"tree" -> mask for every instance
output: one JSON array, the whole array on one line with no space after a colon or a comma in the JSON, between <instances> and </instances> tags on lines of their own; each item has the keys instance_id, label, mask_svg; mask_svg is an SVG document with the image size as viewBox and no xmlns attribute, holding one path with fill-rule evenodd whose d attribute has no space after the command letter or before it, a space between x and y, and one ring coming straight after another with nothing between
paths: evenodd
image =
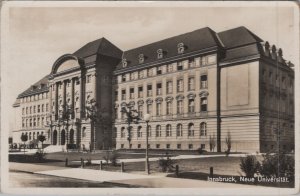
<instances>
[{"instance_id":1,"label":"tree","mask_svg":"<svg viewBox=\"0 0 300 196\"><path fill-rule=\"evenodd\" d=\"M255 156L251 155L249 155L243 158L241 158L240 167L242 171L246 174L246 177L250 178L254 177L254 174L258 172L260 168L260 164L257 160Z\"/></svg>"},{"instance_id":2,"label":"tree","mask_svg":"<svg viewBox=\"0 0 300 196\"><path fill-rule=\"evenodd\" d=\"M42 149L43 147L43 143L46 139L47 138L43 135L39 135L38 138L38 139L42 144Z\"/></svg>"},{"instance_id":3,"label":"tree","mask_svg":"<svg viewBox=\"0 0 300 196\"><path fill-rule=\"evenodd\" d=\"M133 109L128 105L125 107L122 107L121 112L122 113L126 114L126 121L128 125L127 129L128 131L128 135L127 140L129 141L129 145L131 141L131 125L130 127L131 123L133 123L138 124L141 119L138 114L138 111ZM125 108L127 107L127 109Z\"/></svg>"},{"instance_id":4,"label":"tree","mask_svg":"<svg viewBox=\"0 0 300 196\"><path fill-rule=\"evenodd\" d=\"M227 138L226 136L225 141L227 146L227 150L225 152L227 157L230 153L232 140L231 142L231 136L230 132L227 132Z\"/></svg>"},{"instance_id":5,"label":"tree","mask_svg":"<svg viewBox=\"0 0 300 196\"><path fill-rule=\"evenodd\" d=\"M24 155L25 153L25 142L28 141L28 135L26 134L22 134L21 137L21 139L24 143Z\"/></svg>"}]
</instances>

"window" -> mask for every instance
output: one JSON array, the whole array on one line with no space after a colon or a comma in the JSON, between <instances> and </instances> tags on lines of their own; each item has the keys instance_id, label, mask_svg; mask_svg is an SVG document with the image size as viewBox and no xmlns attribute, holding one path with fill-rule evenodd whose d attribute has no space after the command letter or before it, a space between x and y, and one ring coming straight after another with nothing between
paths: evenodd
<instances>
[{"instance_id":1,"label":"window","mask_svg":"<svg viewBox=\"0 0 300 196\"><path fill-rule=\"evenodd\" d=\"M204 97L202 98L201 99L201 112L206 112L207 110L207 99L208 98Z\"/></svg>"},{"instance_id":2,"label":"window","mask_svg":"<svg viewBox=\"0 0 300 196\"><path fill-rule=\"evenodd\" d=\"M193 144L189 144L188 146L189 150L192 150L193 148Z\"/></svg>"},{"instance_id":3,"label":"window","mask_svg":"<svg viewBox=\"0 0 300 196\"><path fill-rule=\"evenodd\" d=\"M177 92L183 92L183 79L179 79L178 81L177 79Z\"/></svg>"},{"instance_id":4,"label":"window","mask_svg":"<svg viewBox=\"0 0 300 196\"><path fill-rule=\"evenodd\" d=\"M184 52L184 48L185 50L184 45L183 43L179 43L177 46L178 55L179 54L185 53Z\"/></svg>"},{"instance_id":5,"label":"window","mask_svg":"<svg viewBox=\"0 0 300 196\"><path fill-rule=\"evenodd\" d=\"M195 90L195 78L194 77L190 77L188 80L188 90Z\"/></svg>"},{"instance_id":6,"label":"window","mask_svg":"<svg viewBox=\"0 0 300 196\"><path fill-rule=\"evenodd\" d=\"M276 74L275 79L275 83L276 87L279 87L279 81L278 74Z\"/></svg>"},{"instance_id":7,"label":"window","mask_svg":"<svg viewBox=\"0 0 300 196\"><path fill-rule=\"evenodd\" d=\"M137 135L138 139L140 137L142 137L142 128L143 127L139 126L137 131Z\"/></svg>"},{"instance_id":8,"label":"window","mask_svg":"<svg viewBox=\"0 0 300 196\"><path fill-rule=\"evenodd\" d=\"M139 86L141 87L138 87L138 98L143 98L143 86Z\"/></svg>"},{"instance_id":9,"label":"window","mask_svg":"<svg viewBox=\"0 0 300 196\"><path fill-rule=\"evenodd\" d=\"M22 115L24 115L25 111L24 107L23 109L22 107Z\"/></svg>"},{"instance_id":10,"label":"window","mask_svg":"<svg viewBox=\"0 0 300 196\"><path fill-rule=\"evenodd\" d=\"M160 144L156 144L156 148L159 149L160 148Z\"/></svg>"},{"instance_id":11,"label":"window","mask_svg":"<svg viewBox=\"0 0 300 196\"><path fill-rule=\"evenodd\" d=\"M166 148L169 149L170 149L170 144L166 144Z\"/></svg>"},{"instance_id":12,"label":"window","mask_svg":"<svg viewBox=\"0 0 300 196\"><path fill-rule=\"evenodd\" d=\"M44 112L44 104L42 104L42 112Z\"/></svg>"},{"instance_id":13,"label":"window","mask_svg":"<svg viewBox=\"0 0 300 196\"><path fill-rule=\"evenodd\" d=\"M273 73L271 72L269 72L269 80L270 84L273 84Z\"/></svg>"},{"instance_id":14,"label":"window","mask_svg":"<svg viewBox=\"0 0 300 196\"><path fill-rule=\"evenodd\" d=\"M189 137L193 137L194 135L194 124L193 123L189 123L188 128L188 135Z\"/></svg>"},{"instance_id":15,"label":"window","mask_svg":"<svg viewBox=\"0 0 300 196\"><path fill-rule=\"evenodd\" d=\"M167 72L172 72L173 70L173 64L168 64L167 67Z\"/></svg>"},{"instance_id":16,"label":"window","mask_svg":"<svg viewBox=\"0 0 300 196\"><path fill-rule=\"evenodd\" d=\"M29 134L29 140L33 139L31 137L31 131Z\"/></svg>"},{"instance_id":17,"label":"window","mask_svg":"<svg viewBox=\"0 0 300 196\"><path fill-rule=\"evenodd\" d=\"M126 74L122 75L122 82L125 82L126 80L126 75L124 75Z\"/></svg>"},{"instance_id":18,"label":"window","mask_svg":"<svg viewBox=\"0 0 300 196\"><path fill-rule=\"evenodd\" d=\"M130 88L130 99L134 99L134 88Z\"/></svg>"},{"instance_id":19,"label":"window","mask_svg":"<svg viewBox=\"0 0 300 196\"><path fill-rule=\"evenodd\" d=\"M37 112L40 113L41 109L40 110L40 105L38 105L38 107Z\"/></svg>"},{"instance_id":20,"label":"window","mask_svg":"<svg viewBox=\"0 0 300 196\"><path fill-rule=\"evenodd\" d=\"M22 123L22 128L26 127L25 126L25 122L23 118Z\"/></svg>"},{"instance_id":21,"label":"window","mask_svg":"<svg viewBox=\"0 0 300 196\"><path fill-rule=\"evenodd\" d=\"M28 114L28 107L26 107L26 114Z\"/></svg>"},{"instance_id":22,"label":"window","mask_svg":"<svg viewBox=\"0 0 300 196\"><path fill-rule=\"evenodd\" d=\"M40 118L37 118L37 126L40 126Z\"/></svg>"},{"instance_id":23,"label":"window","mask_svg":"<svg viewBox=\"0 0 300 196\"><path fill-rule=\"evenodd\" d=\"M152 104L147 104L147 112L148 114L152 114Z\"/></svg>"},{"instance_id":24,"label":"window","mask_svg":"<svg viewBox=\"0 0 300 196\"><path fill-rule=\"evenodd\" d=\"M190 113L194 113L195 111L195 106L194 99L189 99L188 106L188 112Z\"/></svg>"},{"instance_id":25,"label":"window","mask_svg":"<svg viewBox=\"0 0 300 196\"><path fill-rule=\"evenodd\" d=\"M285 81L285 77L282 77L282 87L284 90L286 86Z\"/></svg>"},{"instance_id":26,"label":"window","mask_svg":"<svg viewBox=\"0 0 300 196\"><path fill-rule=\"evenodd\" d=\"M200 88L202 89L206 89L208 87L207 82L207 75L201 75L200 79L201 77L200 81L201 79L200 84Z\"/></svg>"},{"instance_id":27,"label":"window","mask_svg":"<svg viewBox=\"0 0 300 196\"><path fill-rule=\"evenodd\" d=\"M115 101L118 101L118 91L115 91Z\"/></svg>"},{"instance_id":28,"label":"window","mask_svg":"<svg viewBox=\"0 0 300 196\"><path fill-rule=\"evenodd\" d=\"M139 64L144 63L144 55L142 54L140 54L138 58L139 58L139 63L141 63Z\"/></svg>"},{"instance_id":29,"label":"window","mask_svg":"<svg viewBox=\"0 0 300 196\"><path fill-rule=\"evenodd\" d=\"M179 71L183 70L183 62L178 62L177 65L177 70Z\"/></svg>"},{"instance_id":30,"label":"window","mask_svg":"<svg viewBox=\"0 0 300 196\"><path fill-rule=\"evenodd\" d=\"M157 68L157 75L161 75L162 73L162 67L161 66Z\"/></svg>"},{"instance_id":31,"label":"window","mask_svg":"<svg viewBox=\"0 0 300 196\"><path fill-rule=\"evenodd\" d=\"M200 125L200 136L206 136L207 134L207 126L205 122L202 122Z\"/></svg>"},{"instance_id":32,"label":"window","mask_svg":"<svg viewBox=\"0 0 300 196\"><path fill-rule=\"evenodd\" d=\"M26 119L26 127L28 127L28 119Z\"/></svg>"},{"instance_id":33,"label":"window","mask_svg":"<svg viewBox=\"0 0 300 196\"><path fill-rule=\"evenodd\" d=\"M35 128L36 124L36 119L34 117L33 121L33 125Z\"/></svg>"},{"instance_id":34,"label":"window","mask_svg":"<svg viewBox=\"0 0 300 196\"><path fill-rule=\"evenodd\" d=\"M156 84L157 90L156 88L157 95L161 95L162 93L162 83L157 83L157 86Z\"/></svg>"},{"instance_id":35,"label":"window","mask_svg":"<svg viewBox=\"0 0 300 196\"><path fill-rule=\"evenodd\" d=\"M181 137L182 135L182 124L178 124L176 128L176 135L177 137Z\"/></svg>"},{"instance_id":36,"label":"window","mask_svg":"<svg viewBox=\"0 0 300 196\"><path fill-rule=\"evenodd\" d=\"M139 79L145 78L144 77L144 71L142 70L143 71L139 71Z\"/></svg>"},{"instance_id":37,"label":"window","mask_svg":"<svg viewBox=\"0 0 300 196\"><path fill-rule=\"evenodd\" d=\"M86 83L91 83L91 75L87 75L86 78Z\"/></svg>"},{"instance_id":38,"label":"window","mask_svg":"<svg viewBox=\"0 0 300 196\"><path fill-rule=\"evenodd\" d=\"M122 64L123 68L127 67L127 60L126 59L122 59Z\"/></svg>"},{"instance_id":39,"label":"window","mask_svg":"<svg viewBox=\"0 0 300 196\"><path fill-rule=\"evenodd\" d=\"M138 108L138 114L140 118L143 118L143 105L139 105Z\"/></svg>"},{"instance_id":40,"label":"window","mask_svg":"<svg viewBox=\"0 0 300 196\"><path fill-rule=\"evenodd\" d=\"M181 144L177 144L177 149L181 149Z\"/></svg>"},{"instance_id":41,"label":"window","mask_svg":"<svg viewBox=\"0 0 300 196\"><path fill-rule=\"evenodd\" d=\"M183 101L182 100L178 100L177 103L177 114L183 114Z\"/></svg>"},{"instance_id":42,"label":"window","mask_svg":"<svg viewBox=\"0 0 300 196\"><path fill-rule=\"evenodd\" d=\"M114 108L114 118L117 119L118 119L118 108Z\"/></svg>"},{"instance_id":43,"label":"window","mask_svg":"<svg viewBox=\"0 0 300 196\"><path fill-rule=\"evenodd\" d=\"M167 81L167 94L171 94L173 89L172 81Z\"/></svg>"},{"instance_id":44,"label":"window","mask_svg":"<svg viewBox=\"0 0 300 196\"><path fill-rule=\"evenodd\" d=\"M36 106L34 106L33 109L33 113L36 113Z\"/></svg>"},{"instance_id":45,"label":"window","mask_svg":"<svg viewBox=\"0 0 300 196\"><path fill-rule=\"evenodd\" d=\"M157 137L161 137L161 127L162 126L158 125L156 127L156 132L155 136Z\"/></svg>"},{"instance_id":46,"label":"window","mask_svg":"<svg viewBox=\"0 0 300 196\"><path fill-rule=\"evenodd\" d=\"M41 120L41 126L44 126L44 117L42 117Z\"/></svg>"},{"instance_id":47,"label":"window","mask_svg":"<svg viewBox=\"0 0 300 196\"><path fill-rule=\"evenodd\" d=\"M162 49L158 49L157 52L157 59L159 59L163 58L163 50Z\"/></svg>"},{"instance_id":48,"label":"window","mask_svg":"<svg viewBox=\"0 0 300 196\"><path fill-rule=\"evenodd\" d=\"M139 150L141 148L141 144L138 144L137 147Z\"/></svg>"},{"instance_id":49,"label":"window","mask_svg":"<svg viewBox=\"0 0 300 196\"><path fill-rule=\"evenodd\" d=\"M126 99L126 90L124 88L122 91L122 98L121 96L122 100L124 100Z\"/></svg>"},{"instance_id":50,"label":"window","mask_svg":"<svg viewBox=\"0 0 300 196\"><path fill-rule=\"evenodd\" d=\"M125 148L124 147L124 144L121 144L121 149Z\"/></svg>"},{"instance_id":51,"label":"window","mask_svg":"<svg viewBox=\"0 0 300 196\"><path fill-rule=\"evenodd\" d=\"M195 66L198 67L200 66L200 57L198 57L194 59L195 63Z\"/></svg>"},{"instance_id":52,"label":"window","mask_svg":"<svg viewBox=\"0 0 300 196\"><path fill-rule=\"evenodd\" d=\"M153 72L152 68L148 68L150 69L147 69L147 76L152 76L153 74Z\"/></svg>"},{"instance_id":53,"label":"window","mask_svg":"<svg viewBox=\"0 0 300 196\"><path fill-rule=\"evenodd\" d=\"M134 73L130 73L130 80L135 80L135 74Z\"/></svg>"},{"instance_id":54,"label":"window","mask_svg":"<svg viewBox=\"0 0 300 196\"><path fill-rule=\"evenodd\" d=\"M152 85L147 85L147 94L148 98L150 96L152 96Z\"/></svg>"},{"instance_id":55,"label":"window","mask_svg":"<svg viewBox=\"0 0 300 196\"><path fill-rule=\"evenodd\" d=\"M161 115L161 103L157 103L156 106L156 115L159 116Z\"/></svg>"},{"instance_id":56,"label":"window","mask_svg":"<svg viewBox=\"0 0 300 196\"><path fill-rule=\"evenodd\" d=\"M173 102L169 101L167 103L167 112L166 110L167 115L171 115L172 113L172 103Z\"/></svg>"},{"instance_id":57,"label":"window","mask_svg":"<svg viewBox=\"0 0 300 196\"><path fill-rule=\"evenodd\" d=\"M121 138L124 138L125 136L125 127L122 127L121 130Z\"/></svg>"},{"instance_id":58,"label":"window","mask_svg":"<svg viewBox=\"0 0 300 196\"><path fill-rule=\"evenodd\" d=\"M166 137L171 137L172 135L171 129L171 125L169 123L166 127Z\"/></svg>"}]
</instances>

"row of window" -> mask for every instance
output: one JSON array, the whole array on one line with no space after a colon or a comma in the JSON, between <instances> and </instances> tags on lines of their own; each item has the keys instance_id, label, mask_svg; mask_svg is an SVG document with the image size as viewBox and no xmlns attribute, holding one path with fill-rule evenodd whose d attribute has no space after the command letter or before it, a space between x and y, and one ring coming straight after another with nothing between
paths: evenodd
<instances>
[{"instance_id":1,"label":"row of window","mask_svg":"<svg viewBox=\"0 0 300 196\"><path fill-rule=\"evenodd\" d=\"M46 99L48 98L48 92L44 92L46 93L43 93L35 95L25 97L21 98L21 101L22 103L34 101Z\"/></svg>"},{"instance_id":2,"label":"row of window","mask_svg":"<svg viewBox=\"0 0 300 196\"><path fill-rule=\"evenodd\" d=\"M157 125L155 128L155 137L171 137L172 135L172 125L168 124L165 126L165 130L163 134L162 131L162 127L161 125ZM193 123L189 123L187 129L187 134L189 137L193 137L195 136L195 132L194 125ZM200 136L207 136L207 125L205 122L201 122L203 123L200 123ZM181 124L177 124L176 127L176 137L182 137L183 135L183 125ZM136 135L137 133L136 137L139 138L143 137L143 132L147 132L140 126L137 128ZM121 128L120 136L121 138L125 138L127 134L127 129L124 127ZM148 137L151 137L152 135L151 126L148 126ZM131 136L132 137L134 136L133 132L134 132L132 125L130 128Z\"/></svg>"},{"instance_id":3,"label":"row of window","mask_svg":"<svg viewBox=\"0 0 300 196\"><path fill-rule=\"evenodd\" d=\"M281 86L282 89L286 89L288 86L291 89L293 89L293 80L291 77L288 84L288 82L287 78L284 76L279 77L279 74L274 74L273 71L269 71L268 76L266 69L263 69L262 72L262 76L263 82L269 81L270 86L271 85L275 85L277 87Z\"/></svg>"},{"instance_id":4,"label":"row of window","mask_svg":"<svg viewBox=\"0 0 300 196\"><path fill-rule=\"evenodd\" d=\"M33 118L27 119L25 120L24 118L22 121L22 128L31 127L42 127L44 126L44 122L45 118L43 117L39 118L35 118L31 119Z\"/></svg>"},{"instance_id":5,"label":"row of window","mask_svg":"<svg viewBox=\"0 0 300 196\"><path fill-rule=\"evenodd\" d=\"M201 75L200 80L200 89L206 89L208 88L207 75ZM189 77L188 80L188 90L190 91L195 90L195 77ZM182 79L178 79L176 84L177 92L183 92L184 90L184 80ZM166 84L166 94L172 94L173 92L173 81L167 81ZM158 82L156 85L156 96L162 95L162 90L163 92L162 86L163 86L161 82ZM139 98L143 98L144 91L143 86L139 86L137 90L137 97ZM148 97L153 96L153 91L152 84L148 84L147 87L146 91ZM133 87L129 89L129 97L130 99L134 99L136 95L135 92L135 87L134 89ZM121 100L126 100L126 89L122 89L121 92ZM116 102L118 99L118 91L115 91L115 96Z\"/></svg>"},{"instance_id":6,"label":"row of window","mask_svg":"<svg viewBox=\"0 0 300 196\"><path fill-rule=\"evenodd\" d=\"M118 80L114 82L116 83L121 82L125 82L139 79L143 79L145 78L172 72L185 70L191 68L199 67L214 64L216 63L216 56L214 55L210 55L208 56L200 57L189 59L182 61L171 63L166 65L162 65L157 67L147 68L148 69L133 72L124 74L119 76L120 78L121 79L115 78Z\"/></svg>"},{"instance_id":7,"label":"row of window","mask_svg":"<svg viewBox=\"0 0 300 196\"><path fill-rule=\"evenodd\" d=\"M33 106L22 108L22 115L35 113L48 112L48 104L40 104L42 105Z\"/></svg>"},{"instance_id":8,"label":"row of window","mask_svg":"<svg viewBox=\"0 0 300 196\"><path fill-rule=\"evenodd\" d=\"M30 133L26 132L27 133L22 132L22 135L28 135L28 141L32 140L37 139L40 134L40 132L28 132ZM47 138L45 139L50 138L50 131L48 131L48 137L45 137ZM41 135L44 135L44 133L42 130Z\"/></svg>"},{"instance_id":9,"label":"row of window","mask_svg":"<svg viewBox=\"0 0 300 196\"><path fill-rule=\"evenodd\" d=\"M207 112L207 97L201 97L200 100L200 112ZM176 114L184 114L183 100L177 100L176 105ZM188 113L195 113L195 100L194 98L190 98L189 100L188 98ZM173 113L173 102L171 101L166 101L166 115L172 115ZM158 102L155 104L156 108L156 116L161 116L162 114L162 102ZM138 114L140 118L143 118L144 105L138 105L137 108ZM153 114L152 110L153 108L153 104L151 103L147 103L146 107L147 111L145 111L149 114ZM118 108L115 108L115 118L117 119L119 118L118 113ZM126 115L125 113L121 113L121 119L125 119ZM130 109L134 109L133 107L129 107Z\"/></svg>"},{"instance_id":10,"label":"row of window","mask_svg":"<svg viewBox=\"0 0 300 196\"><path fill-rule=\"evenodd\" d=\"M163 148L161 144L155 144L155 148L158 149ZM194 148L193 144L188 144L188 149L193 150L191 149L195 149ZM181 149L182 149L182 144L177 144L176 147L178 150ZM168 149L172 148L171 147L171 145L169 144L165 144L165 148ZM205 149L205 144L201 144L200 147L200 148ZM137 148L139 149L141 148L141 144L137 144ZM130 149L133 148L132 144L130 144L129 147ZM120 144L122 145L119 147L124 148L124 144ZM152 148L150 144L148 144L148 148Z\"/></svg>"}]
</instances>

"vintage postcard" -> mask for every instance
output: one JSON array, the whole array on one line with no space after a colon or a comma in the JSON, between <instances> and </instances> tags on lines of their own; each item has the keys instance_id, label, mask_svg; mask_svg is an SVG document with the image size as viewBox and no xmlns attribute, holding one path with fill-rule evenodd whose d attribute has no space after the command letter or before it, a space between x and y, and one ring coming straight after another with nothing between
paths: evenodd
<instances>
[{"instance_id":1,"label":"vintage postcard","mask_svg":"<svg viewBox=\"0 0 300 196\"><path fill-rule=\"evenodd\" d=\"M89 195L93 194L108 195L219 195L255 194L286 195L299 193L299 85L299 8L297 2L185 2L181 1L151 2L144 1L128 2L82 2L14 1L2 2L1 11L1 193L23 195L42 194L55 195L72 194Z\"/></svg>"}]
</instances>

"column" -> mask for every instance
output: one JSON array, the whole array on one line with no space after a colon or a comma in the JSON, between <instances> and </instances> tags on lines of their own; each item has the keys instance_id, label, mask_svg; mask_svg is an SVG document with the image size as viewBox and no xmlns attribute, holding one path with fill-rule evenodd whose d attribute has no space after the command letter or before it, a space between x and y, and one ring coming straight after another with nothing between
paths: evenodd
<instances>
[{"instance_id":1,"label":"column","mask_svg":"<svg viewBox=\"0 0 300 196\"><path fill-rule=\"evenodd\" d=\"M55 86L55 120L58 120L58 88L59 84L57 81L55 84L56 88Z\"/></svg>"},{"instance_id":2,"label":"column","mask_svg":"<svg viewBox=\"0 0 300 196\"><path fill-rule=\"evenodd\" d=\"M75 82L75 78L72 78L71 81L71 107L74 113L73 112L72 119L76 118L75 117L75 103L74 105L75 100L75 96L74 92L75 94L75 89L73 88L75 88L74 84Z\"/></svg>"}]
</instances>

